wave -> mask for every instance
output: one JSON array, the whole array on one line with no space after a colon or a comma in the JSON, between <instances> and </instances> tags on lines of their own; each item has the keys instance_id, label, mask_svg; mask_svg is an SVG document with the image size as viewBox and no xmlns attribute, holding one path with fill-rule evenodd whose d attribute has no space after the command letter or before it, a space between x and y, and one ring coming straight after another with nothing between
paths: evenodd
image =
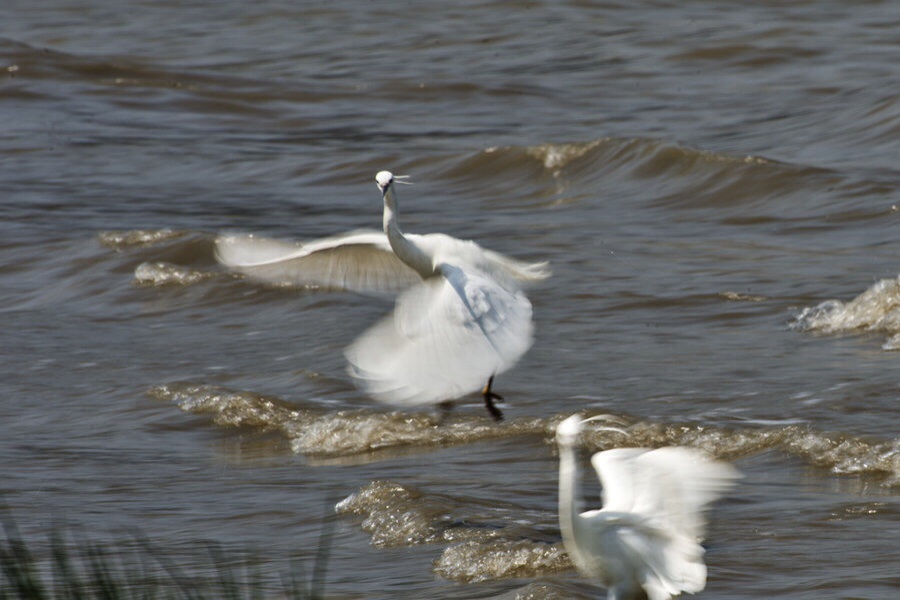
<instances>
[{"instance_id":1,"label":"wave","mask_svg":"<svg viewBox=\"0 0 900 600\"><path fill-rule=\"evenodd\" d=\"M465 186L465 194L483 195L485 181L504 181L503 200L494 201L547 207L577 203L593 203L599 199L636 200L650 207L665 210L711 210L702 217L717 219L728 225L756 225L774 222L805 226L812 220L816 227L827 228L881 220L890 215L889 207L881 200L894 187L889 175L867 170L865 176L835 169L781 161L767 156L733 154L696 148L661 139L605 137L585 142L492 147L457 159L445 171L456 186ZM556 190L549 200L546 192L548 181Z\"/></svg>"},{"instance_id":2,"label":"wave","mask_svg":"<svg viewBox=\"0 0 900 600\"><path fill-rule=\"evenodd\" d=\"M560 541L552 541L537 530L523 534L520 514L487 506L477 506L478 517L466 513L472 510L473 499L425 493L414 487L391 481L376 480L336 504L335 509L338 514L361 516L361 528L371 536L371 544L380 547L410 546L424 544L450 544L433 564L434 572L445 578L468 583L497 579L534 577L571 569L572 565Z\"/></svg>"},{"instance_id":3,"label":"wave","mask_svg":"<svg viewBox=\"0 0 900 600\"><path fill-rule=\"evenodd\" d=\"M160 400L175 403L186 413L210 415L216 425L227 427L246 427L278 432L286 437L295 453L324 460L359 462L393 456L392 452L440 447L521 436L539 436L552 445L556 425L569 415L515 419L496 425L488 417L454 414L442 420L432 413L378 412L364 409L327 411L319 407L297 407L278 398L206 384L180 382L156 386L149 390L150 395ZM773 450L802 460L811 465L842 475L867 475L883 478L886 485L900 485L900 438L889 441L876 441L848 435L822 433L800 424L735 429L707 424L642 421L626 415L613 415L625 431L587 431L584 436L584 445L592 452L617 447L657 447L675 445L697 447L717 457L731 460Z\"/></svg>"},{"instance_id":4,"label":"wave","mask_svg":"<svg viewBox=\"0 0 900 600\"><path fill-rule=\"evenodd\" d=\"M228 276L216 267L212 257L213 236L208 234L173 229L108 231L98 233L97 238L100 245L120 253L127 253L143 260L133 270L133 281L136 285L149 287L172 286L186 287L218 277Z\"/></svg>"},{"instance_id":5,"label":"wave","mask_svg":"<svg viewBox=\"0 0 900 600\"><path fill-rule=\"evenodd\" d=\"M855 196L867 194L879 188L877 183L862 182L834 170L784 162L759 155L737 155L695 148L660 139L606 137L581 143L548 143L529 146L492 147L460 159L446 172L449 176L472 187L473 193L491 179L509 182L507 193L521 201L548 204L546 196L527 196L537 188L533 182L550 178L556 188L556 197L549 201L551 205L594 200L600 195L640 195L653 207L679 209L706 208L731 209L739 223L809 217L827 210L833 218L844 209L822 200L841 192ZM883 212L867 206L853 208L853 218L867 219L883 216ZM745 214L750 206L764 207L751 214ZM785 202L785 198L794 196L797 201Z\"/></svg>"},{"instance_id":6,"label":"wave","mask_svg":"<svg viewBox=\"0 0 900 600\"><path fill-rule=\"evenodd\" d=\"M145 262L137 266L134 273L134 280L136 284L150 286L162 286L166 285L187 286L212 278L216 274L209 272L196 270L166 262L157 262L151 263Z\"/></svg>"},{"instance_id":7,"label":"wave","mask_svg":"<svg viewBox=\"0 0 900 600\"><path fill-rule=\"evenodd\" d=\"M519 540L494 540L487 542L472 541L460 543L446 549L433 565L435 573L445 578L465 583L472 583L490 580L544 576L574 568L561 542L553 544L521 539Z\"/></svg>"},{"instance_id":8,"label":"wave","mask_svg":"<svg viewBox=\"0 0 900 600\"><path fill-rule=\"evenodd\" d=\"M186 231L178 231L166 228L157 230L141 230L107 231L99 233L97 237L99 243L103 246L119 251L134 247L142 247L151 246L184 238L190 233Z\"/></svg>"},{"instance_id":9,"label":"wave","mask_svg":"<svg viewBox=\"0 0 900 600\"><path fill-rule=\"evenodd\" d=\"M149 230L108 231L97 234L94 238L54 239L37 237L5 248L0 270L8 274L29 272L27 276L14 277L0 296L0 310L36 309L51 306L65 306L67 310L78 310L87 313L104 312L111 316L117 311L129 312L130 294L116 283L130 276L132 282L140 286L189 286L224 274L216 268L212 255L212 237L206 234L166 229Z\"/></svg>"},{"instance_id":10,"label":"wave","mask_svg":"<svg viewBox=\"0 0 900 600\"><path fill-rule=\"evenodd\" d=\"M318 408L298 408L276 398L203 384L173 383L150 388L149 394L158 399L175 403L186 412L211 415L217 425L230 427L245 426L280 432L287 437L294 452L316 458L329 459L379 453L380 457L390 454L384 452L409 447L444 446L527 434L544 433L546 425L542 419L520 419L496 427L490 419L461 416L442 422L436 413L373 412L360 409L325 412Z\"/></svg>"},{"instance_id":11,"label":"wave","mask_svg":"<svg viewBox=\"0 0 900 600\"><path fill-rule=\"evenodd\" d=\"M82 54L35 46L6 38L0 38L0 51L4 52L9 73L23 80L74 81L91 83L102 93L102 89L141 88L151 91L156 88L162 92L176 90L188 96L219 100L219 104L210 104L225 110L244 113L251 112L266 113L261 105L272 96L259 88L266 85L265 81L193 69L176 69L147 64L136 58L129 57ZM318 97L306 91L301 94L300 98Z\"/></svg>"},{"instance_id":12,"label":"wave","mask_svg":"<svg viewBox=\"0 0 900 600\"><path fill-rule=\"evenodd\" d=\"M606 137L591 141L574 143L547 143L530 146L507 146L491 147L461 159L447 174L461 178L471 177L483 183L485 173L490 172L493 177L514 182L513 173L518 171L520 175L544 176L594 182L618 174L640 179L671 178L704 173L711 177L740 168L754 170L760 173L767 171L789 171L795 174L811 172L810 168L791 165L758 156L735 156L699 150L666 141L647 138L625 138Z\"/></svg>"},{"instance_id":13,"label":"wave","mask_svg":"<svg viewBox=\"0 0 900 600\"><path fill-rule=\"evenodd\" d=\"M526 165L535 166L556 177L564 176L581 179L594 179L619 172L641 179L670 178L705 172L710 176L743 168L762 173L787 171L794 175L826 171L781 162L761 156L738 156L701 150L666 141L649 138L625 138L606 137L587 142L554 144L550 143L528 146L491 147L469 158L470 163L490 163L492 167Z\"/></svg>"},{"instance_id":14,"label":"wave","mask_svg":"<svg viewBox=\"0 0 900 600\"><path fill-rule=\"evenodd\" d=\"M881 347L886 350L900 350L900 276L894 279L883 279L877 282L851 301L828 300L815 306L804 308L789 325L792 329L827 334L871 332L885 333L890 336Z\"/></svg>"}]
</instances>

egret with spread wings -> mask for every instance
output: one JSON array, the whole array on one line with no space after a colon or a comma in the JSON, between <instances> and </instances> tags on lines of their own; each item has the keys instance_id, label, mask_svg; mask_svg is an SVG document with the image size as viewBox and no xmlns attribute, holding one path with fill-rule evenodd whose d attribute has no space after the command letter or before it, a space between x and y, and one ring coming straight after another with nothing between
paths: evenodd
<instances>
[{"instance_id":1,"label":"egret with spread wings","mask_svg":"<svg viewBox=\"0 0 900 600\"><path fill-rule=\"evenodd\" d=\"M533 343L532 305L521 289L526 285L546 279L550 274L546 263L525 263L483 248L474 242L458 239L442 234L405 234L398 225L395 185L403 179L383 170L375 176L384 201L383 232L360 231L299 245L247 236L222 236L216 240L216 258L225 266L264 281L364 291L400 291L393 312L356 339L345 351L350 373L363 390L380 401L404 407L432 404L444 405L480 389L489 412L499 422L503 415L493 402L501 397L491 390L494 376L512 367Z\"/></svg>"},{"instance_id":2,"label":"egret with spread wings","mask_svg":"<svg viewBox=\"0 0 900 600\"><path fill-rule=\"evenodd\" d=\"M666 600L683 592L694 593L704 590L707 572L701 540L705 523L702 512L705 507L732 486L739 473L728 464L712 460L701 451L684 447L668 447L652 450L644 448L618 448L595 453L591 460L603 487L603 509L582 511L578 469L574 447L584 422L579 415L573 415L558 425L556 432L560 462L559 485L559 521L564 544L575 566L584 574L600 581L608 590L607 600L629 600L647 597L651 600Z\"/></svg>"}]
</instances>

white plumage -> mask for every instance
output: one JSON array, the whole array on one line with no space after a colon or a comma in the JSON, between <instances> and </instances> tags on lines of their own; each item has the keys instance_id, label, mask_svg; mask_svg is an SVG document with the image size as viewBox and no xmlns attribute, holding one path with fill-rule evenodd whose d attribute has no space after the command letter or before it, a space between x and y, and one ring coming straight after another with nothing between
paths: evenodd
<instances>
[{"instance_id":1,"label":"white plumage","mask_svg":"<svg viewBox=\"0 0 900 600\"><path fill-rule=\"evenodd\" d=\"M362 292L399 292L417 282L421 279L394 254L384 232L372 230L360 230L341 235L303 243L296 243L257 237L253 235L222 235L215 240L216 259L225 266L255 279L269 284L340 289Z\"/></svg>"},{"instance_id":2,"label":"white plumage","mask_svg":"<svg viewBox=\"0 0 900 600\"><path fill-rule=\"evenodd\" d=\"M386 170L375 176L384 201L383 232L359 231L298 245L248 236L223 236L216 240L216 258L225 266L267 283L315 286L362 291L402 291L393 312L360 336L345 350L350 373L364 391L381 401L405 407L449 402L481 388L489 412L498 420L503 417L492 401L500 397L491 390L493 376L512 367L532 344L532 307L521 286L548 278L547 263L525 263L485 249L474 242L461 240L442 234L403 234L397 221L397 206L394 185L399 180Z\"/></svg>"},{"instance_id":3,"label":"white plumage","mask_svg":"<svg viewBox=\"0 0 900 600\"><path fill-rule=\"evenodd\" d=\"M642 448L619 448L596 453L591 460L603 487L603 509L581 512L579 476L574 447L583 422L577 414L560 423L556 430L560 454L559 501L560 526L565 546L573 562L582 573L598 580L608 587L608 600L620 600L647 597L651 600L665 600L682 593L695 593L705 589L706 569L701 541L705 522L702 513L705 507L732 486L739 473L728 464L712 460L703 452L685 447L670 447L653 450Z\"/></svg>"}]
</instances>

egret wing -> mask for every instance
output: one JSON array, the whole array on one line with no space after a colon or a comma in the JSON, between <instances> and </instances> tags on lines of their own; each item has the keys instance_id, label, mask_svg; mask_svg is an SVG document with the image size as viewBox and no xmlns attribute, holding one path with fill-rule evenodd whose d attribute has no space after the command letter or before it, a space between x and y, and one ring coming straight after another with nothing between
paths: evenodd
<instances>
[{"instance_id":1,"label":"egret wing","mask_svg":"<svg viewBox=\"0 0 900 600\"><path fill-rule=\"evenodd\" d=\"M408 288L421 279L394 254L384 232L363 230L304 243L289 242L246 235L219 236L215 242L215 258L227 268L264 283L289 286L320 287L358 291L374 291L395 292Z\"/></svg>"},{"instance_id":2,"label":"egret wing","mask_svg":"<svg viewBox=\"0 0 900 600\"><path fill-rule=\"evenodd\" d=\"M547 262L528 263L484 248L474 241L462 240L440 233L433 233L417 236L408 234L407 238L415 238L427 251L433 257L436 264L451 264L468 272L476 271L508 289L523 287L545 280L552 274Z\"/></svg>"},{"instance_id":3,"label":"egret wing","mask_svg":"<svg viewBox=\"0 0 900 600\"><path fill-rule=\"evenodd\" d=\"M596 453L592 456L591 462L600 480L603 490L603 510L624 513L632 513L641 493L641 476L636 467L636 459L650 450L645 448L617 448Z\"/></svg>"},{"instance_id":4,"label":"egret wing","mask_svg":"<svg viewBox=\"0 0 900 600\"><path fill-rule=\"evenodd\" d=\"M707 570L703 560L704 550L698 541L701 527L700 516L703 505L717 495L707 483L710 479L717 480L731 467L710 460L701 452L685 448L667 448L656 450L640 448L622 448L596 453L591 459L603 485L604 505L602 510L582 514L594 531L592 555L599 557L609 584L623 588L639 584L651 600L665 600L684 592L697 593L705 587Z\"/></svg>"},{"instance_id":5,"label":"egret wing","mask_svg":"<svg viewBox=\"0 0 900 600\"><path fill-rule=\"evenodd\" d=\"M701 591L705 588L707 573L704 557L705 551L697 541L687 536L655 531L655 530L639 527L622 527L616 532L622 549L622 554L632 571L638 575L632 579L640 582L649 600L666 600L686 592L693 594Z\"/></svg>"},{"instance_id":6,"label":"egret wing","mask_svg":"<svg viewBox=\"0 0 900 600\"><path fill-rule=\"evenodd\" d=\"M704 521L702 513L704 507L730 488L740 474L727 463L713 460L704 452L684 447L667 447L650 451L631 448L609 450L595 454L592 458L592 463L602 481L604 498L604 510L627 512L641 516L654 527L675 531L695 539L702 538Z\"/></svg>"},{"instance_id":7,"label":"egret wing","mask_svg":"<svg viewBox=\"0 0 900 600\"><path fill-rule=\"evenodd\" d=\"M364 390L378 400L399 405L413 405L434 403L457 398L481 388L490 376L510 368L530 347L533 333L531 304L522 292L504 288L482 273L443 264L438 267L443 276L430 278L404 292L398 299L394 311L359 337L346 351L350 372Z\"/></svg>"}]
</instances>

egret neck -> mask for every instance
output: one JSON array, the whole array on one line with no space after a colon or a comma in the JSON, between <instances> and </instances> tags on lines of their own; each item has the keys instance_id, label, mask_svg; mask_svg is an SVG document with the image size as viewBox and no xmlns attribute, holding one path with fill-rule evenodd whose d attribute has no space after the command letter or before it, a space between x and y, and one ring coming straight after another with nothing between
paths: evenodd
<instances>
[{"instance_id":1,"label":"egret neck","mask_svg":"<svg viewBox=\"0 0 900 600\"><path fill-rule=\"evenodd\" d=\"M406 264L420 275L423 279L435 275L435 269L431 259L425 252L406 237L400 229L397 219L397 201L393 190L394 182L391 177L384 186L379 180L379 186L382 190L384 205L383 223L384 231L395 254Z\"/></svg>"},{"instance_id":2,"label":"egret neck","mask_svg":"<svg viewBox=\"0 0 900 600\"><path fill-rule=\"evenodd\" d=\"M559 514L560 530L572 560L579 568L585 569L584 559L578 552L573 550L579 547L575 540L579 535L579 525L576 521L581 510L580 492L580 479L575 450L573 446L574 440L559 440L559 456L560 466L559 489Z\"/></svg>"}]
</instances>

